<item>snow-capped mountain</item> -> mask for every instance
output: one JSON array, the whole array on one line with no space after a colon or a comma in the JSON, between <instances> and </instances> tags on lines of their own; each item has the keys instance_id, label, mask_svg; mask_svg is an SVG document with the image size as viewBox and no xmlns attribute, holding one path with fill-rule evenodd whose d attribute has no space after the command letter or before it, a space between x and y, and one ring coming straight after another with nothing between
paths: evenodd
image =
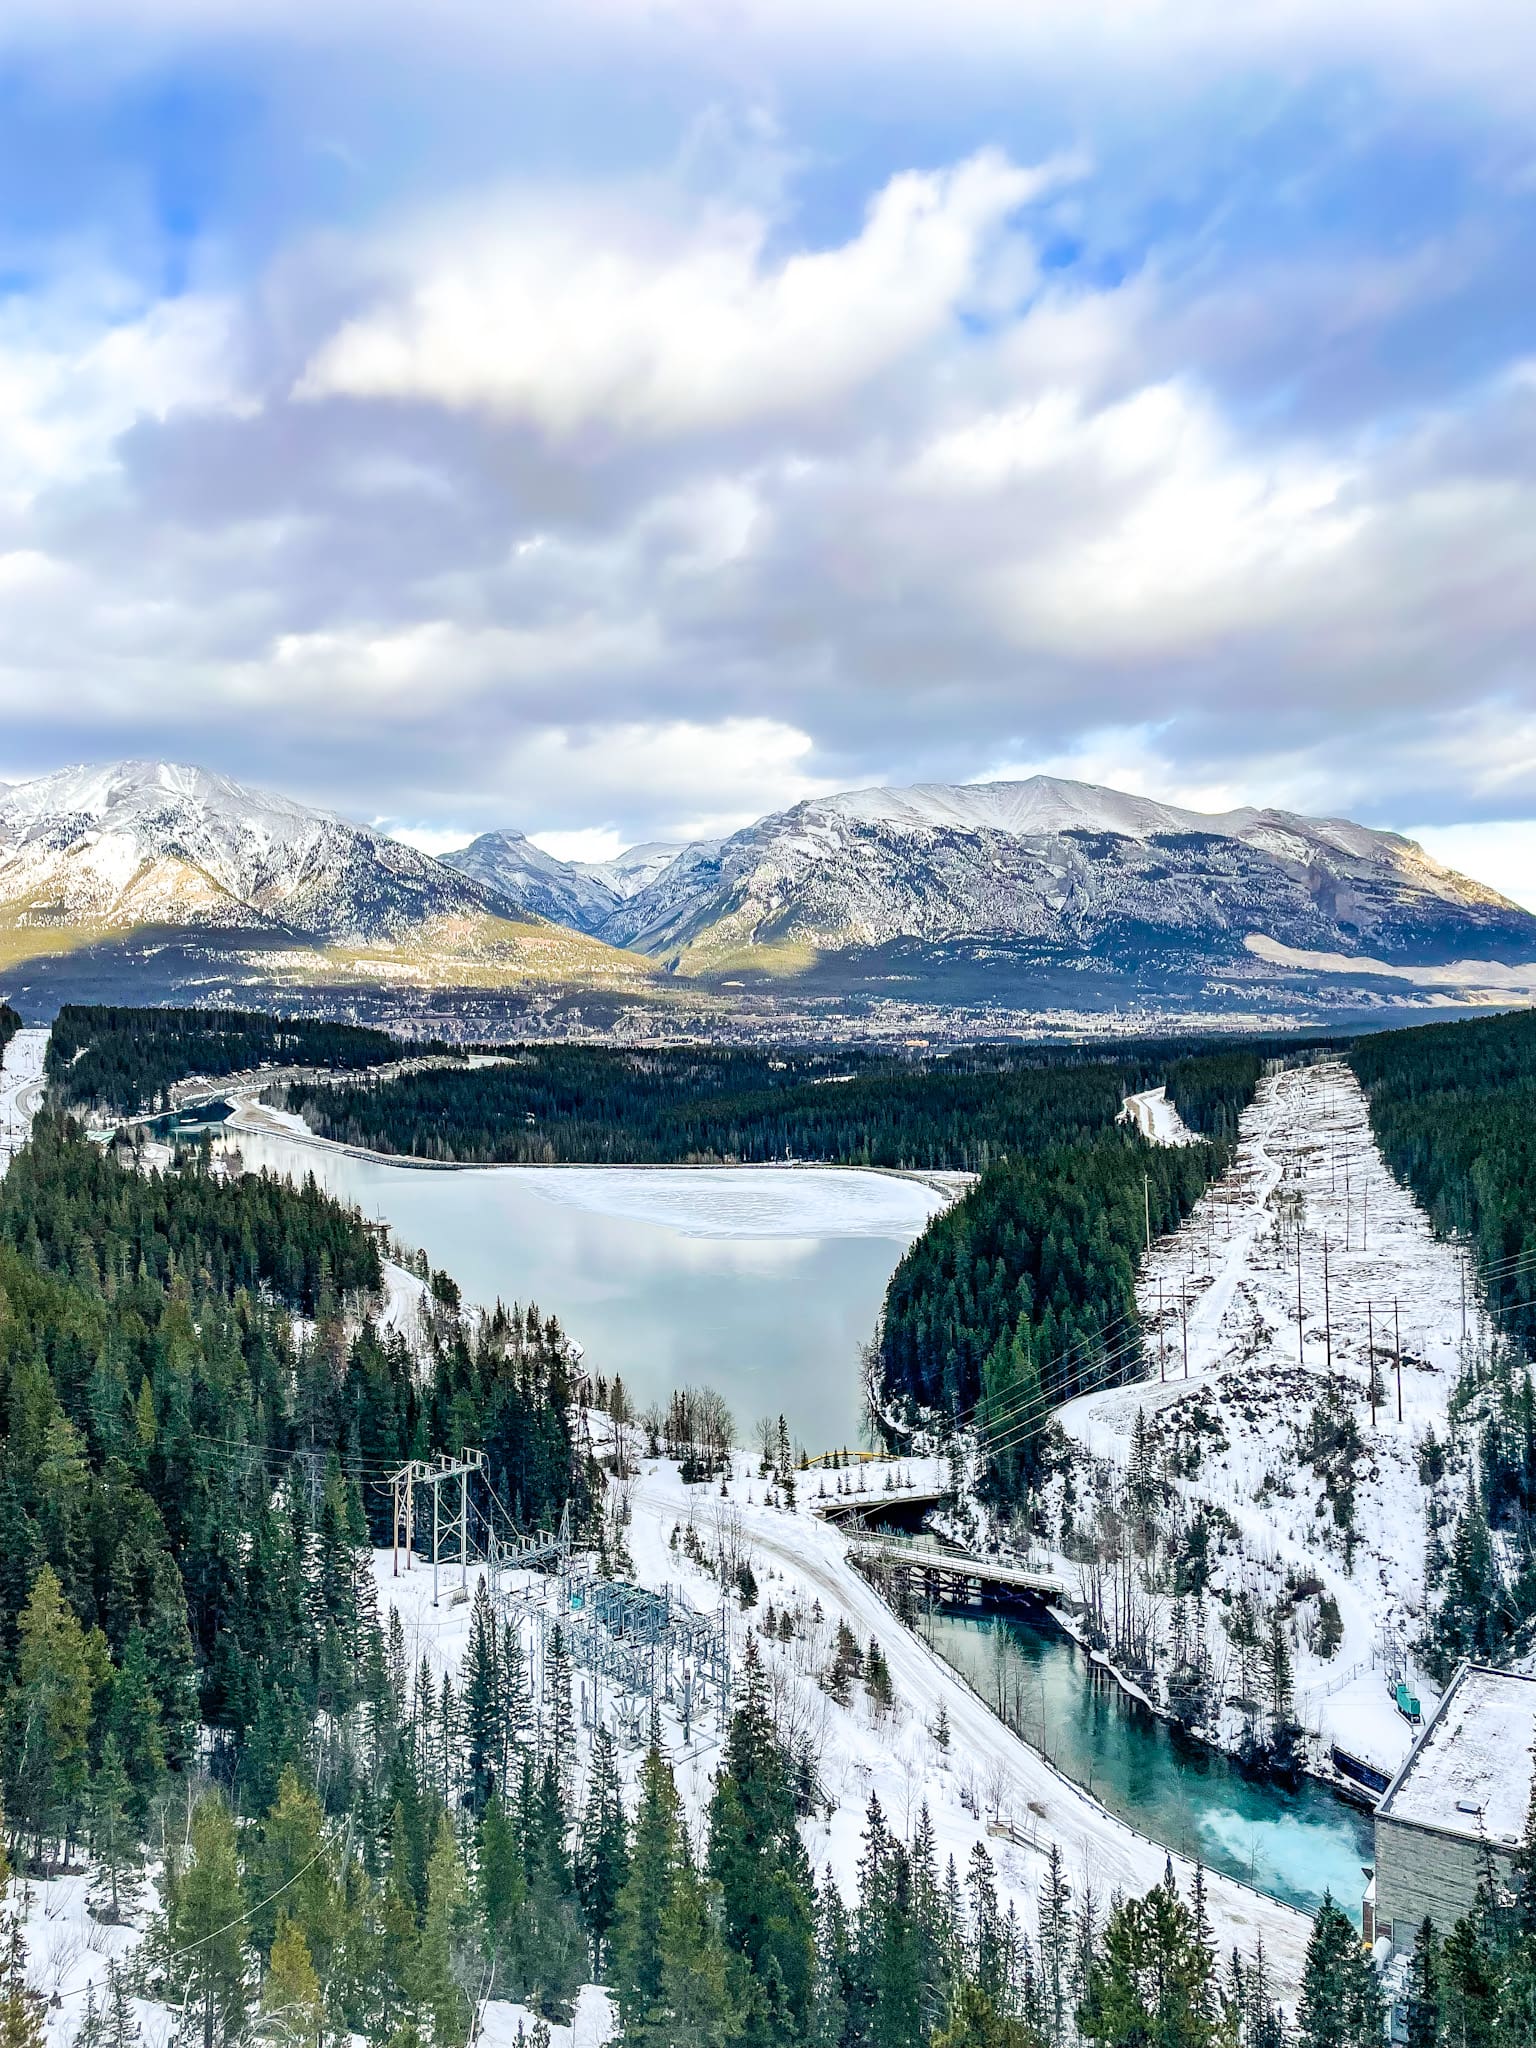
<instances>
[{"instance_id":1,"label":"snow-capped mountain","mask_svg":"<svg viewBox=\"0 0 1536 2048\"><path fill-rule=\"evenodd\" d=\"M711 858L718 850L718 842L680 843L651 842L631 848L604 862L565 862L537 846L519 830L507 829L482 834L467 846L444 856L445 864L479 881L505 902L587 934L610 936L610 926L618 927L623 906L643 892L651 890L680 862ZM627 944L627 938L614 936L612 943Z\"/></svg>"},{"instance_id":2,"label":"snow-capped mountain","mask_svg":"<svg viewBox=\"0 0 1536 2048\"><path fill-rule=\"evenodd\" d=\"M0 911L8 922L109 932L151 926L190 926L296 934L321 941L398 939L437 917L483 916L498 907L483 886L384 834L198 768L151 762L123 762L103 767L74 767L0 790Z\"/></svg>"},{"instance_id":3,"label":"snow-capped mountain","mask_svg":"<svg viewBox=\"0 0 1536 2048\"><path fill-rule=\"evenodd\" d=\"M598 929L622 899L604 872L561 860L535 845L520 831L508 829L484 833L466 846L443 856L444 864L483 885L503 901L525 911L586 933Z\"/></svg>"},{"instance_id":4,"label":"snow-capped mountain","mask_svg":"<svg viewBox=\"0 0 1536 2048\"><path fill-rule=\"evenodd\" d=\"M599 929L689 972L895 948L928 952L999 945L1039 960L1195 964L1242 958L1253 938L1311 954L1370 956L1399 964L1462 959L1536 961L1536 918L1490 890L1439 865L1410 840L1347 822L1254 808L1206 815L1114 791L1043 776L1016 783L864 790L808 801L737 832L714 857L668 868Z\"/></svg>"}]
</instances>

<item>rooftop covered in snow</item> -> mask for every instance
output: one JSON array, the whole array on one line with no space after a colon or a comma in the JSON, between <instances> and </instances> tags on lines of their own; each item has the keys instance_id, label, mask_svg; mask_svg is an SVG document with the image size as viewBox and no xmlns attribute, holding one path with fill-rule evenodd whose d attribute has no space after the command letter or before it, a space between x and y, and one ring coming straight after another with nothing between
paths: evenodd
<instances>
[{"instance_id":1,"label":"rooftop covered in snow","mask_svg":"<svg viewBox=\"0 0 1536 2048\"><path fill-rule=\"evenodd\" d=\"M1536 1677L1468 1664L1461 1668L1379 1806L1376 1817L1474 1839L1485 1837L1497 1849L1513 1848L1523 1833L1531 1794L1536 1723Z\"/></svg>"}]
</instances>

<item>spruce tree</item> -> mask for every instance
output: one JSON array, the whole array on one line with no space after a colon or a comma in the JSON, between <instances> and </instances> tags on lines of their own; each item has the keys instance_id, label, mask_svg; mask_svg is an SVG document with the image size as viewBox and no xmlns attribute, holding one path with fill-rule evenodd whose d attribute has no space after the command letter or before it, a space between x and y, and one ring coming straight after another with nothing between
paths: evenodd
<instances>
[{"instance_id":1,"label":"spruce tree","mask_svg":"<svg viewBox=\"0 0 1536 2048\"><path fill-rule=\"evenodd\" d=\"M1304 1966L1298 2020L1300 2048L1375 2048L1381 2036L1382 2004L1375 1972L1351 1923L1326 1893L1309 1941Z\"/></svg>"},{"instance_id":2,"label":"spruce tree","mask_svg":"<svg viewBox=\"0 0 1536 2048\"><path fill-rule=\"evenodd\" d=\"M1440 2017L1440 1975L1438 1946L1432 1922L1426 1917L1418 1929L1410 1962L1406 1997L1407 2048L1438 2048L1441 2040Z\"/></svg>"},{"instance_id":3,"label":"spruce tree","mask_svg":"<svg viewBox=\"0 0 1536 2048\"><path fill-rule=\"evenodd\" d=\"M45 2001L41 1995L30 1987L27 1977L27 1948L20 1918L12 1906L0 1918L0 2048L46 2048Z\"/></svg>"},{"instance_id":4,"label":"spruce tree","mask_svg":"<svg viewBox=\"0 0 1536 2048\"><path fill-rule=\"evenodd\" d=\"M469 1920L469 1892L461 1854L451 1821L446 1813L441 1817L427 1872L427 1901L422 1923L419 1957L421 1999L431 2020L433 2041L443 2046L464 2042L473 2016L463 1982Z\"/></svg>"},{"instance_id":5,"label":"spruce tree","mask_svg":"<svg viewBox=\"0 0 1536 2048\"><path fill-rule=\"evenodd\" d=\"M668 1912L685 1853L680 1804L671 1771L654 1739L641 1768L639 1804L634 1824L629 1874L618 1898L613 1934L613 1968L616 1994L627 2040L664 2045L667 2025L665 1944Z\"/></svg>"},{"instance_id":6,"label":"spruce tree","mask_svg":"<svg viewBox=\"0 0 1536 2048\"><path fill-rule=\"evenodd\" d=\"M749 1636L738 1699L727 1734L724 1758L710 1806L708 1872L719 1891L727 1944L745 1959L755 1992L747 2013L747 2039L763 2048L795 2048L806 2036L814 1981L814 1885L797 1824L792 1771L772 1723L766 1681L754 1642Z\"/></svg>"},{"instance_id":7,"label":"spruce tree","mask_svg":"<svg viewBox=\"0 0 1536 2048\"><path fill-rule=\"evenodd\" d=\"M575 1880L591 1945L594 1976L600 1979L618 1899L628 1873L628 1837L613 1738L606 1728L599 1727L593 1738L590 1774L575 1863Z\"/></svg>"},{"instance_id":8,"label":"spruce tree","mask_svg":"<svg viewBox=\"0 0 1536 2048\"><path fill-rule=\"evenodd\" d=\"M482 1812L493 1788L502 1782L504 1760L503 1748L506 1719L502 1688L499 1630L485 1577L477 1581L472 1607L469 1638L463 1666L462 1720L464 1744L465 1799L473 1814Z\"/></svg>"},{"instance_id":9,"label":"spruce tree","mask_svg":"<svg viewBox=\"0 0 1536 2048\"><path fill-rule=\"evenodd\" d=\"M187 1861L169 1863L165 1872L166 1902L165 1944L171 1959L167 1966L171 1992L196 2016L204 2048L211 2048L238 2035L247 2010L250 1961L246 1945L246 1901L240 1873L233 1819L221 1795L209 1791L198 1800L190 1819Z\"/></svg>"},{"instance_id":10,"label":"spruce tree","mask_svg":"<svg viewBox=\"0 0 1536 2048\"><path fill-rule=\"evenodd\" d=\"M115 1736L109 1731L103 1738L100 1761L91 1781L89 1804L91 1846L94 1865L91 1908L97 1920L118 1923L137 1901L143 1862L142 1850L132 1811L132 1790Z\"/></svg>"}]
</instances>

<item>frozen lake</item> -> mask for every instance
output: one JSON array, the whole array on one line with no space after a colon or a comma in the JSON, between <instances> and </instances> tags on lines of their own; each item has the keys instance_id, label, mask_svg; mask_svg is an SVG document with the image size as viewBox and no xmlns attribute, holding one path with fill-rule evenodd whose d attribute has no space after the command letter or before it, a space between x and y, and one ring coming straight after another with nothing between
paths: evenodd
<instances>
[{"instance_id":1,"label":"frozen lake","mask_svg":"<svg viewBox=\"0 0 1536 2048\"><path fill-rule=\"evenodd\" d=\"M685 1384L711 1384L726 1397L744 1435L759 1415L785 1413L794 1436L813 1451L859 1442L861 1398L858 1349L870 1339L888 1280L906 1248L945 1200L936 1190L894 1175L820 1168L471 1168L448 1172L396 1165L242 1127L235 1136L248 1168L315 1178L454 1276L469 1302L535 1302L583 1346L591 1370L622 1378L639 1408Z\"/></svg>"}]
</instances>

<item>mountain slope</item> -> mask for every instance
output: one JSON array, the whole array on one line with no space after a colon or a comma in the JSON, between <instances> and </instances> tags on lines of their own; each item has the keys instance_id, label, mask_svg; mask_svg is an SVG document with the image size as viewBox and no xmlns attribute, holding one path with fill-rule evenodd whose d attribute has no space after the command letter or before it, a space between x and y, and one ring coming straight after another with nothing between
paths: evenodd
<instances>
[{"instance_id":1,"label":"mountain slope","mask_svg":"<svg viewBox=\"0 0 1536 2048\"><path fill-rule=\"evenodd\" d=\"M676 843L652 842L630 848L606 862L566 862L537 846L519 830L507 829L484 833L468 845L444 856L444 864L484 885L507 904L619 945L628 944L623 907L637 895L653 888L681 861L709 860L718 850L718 842Z\"/></svg>"},{"instance_id":2,"label":"mountain slope","mask_svg":"<svg viewBox=\"0 0 1536 2048\"><path fill-rule=\"evenodd\" d=\"M563 861L539 848L520 831L509 829L483 833L467 846L443 856L443 864L483 885L502 901L524 911L587 933L597 930L622 899L603 871Z\"/></svg>"},{"instance_id":3,"label":"mountain slope","mask_svg":"<svg viewBox=\"0 0 1536 2048\"><path fill-rule=\"evenodd\" d=\"M0 789L0 964L75 951L147 931L200 932L209 946L308 950L311 979L388 971L425 979L464 978L477 983L498 972L543 976L614 968L618 979L632 978L643 966L515 909L484 884L376 831L195 767L124 761L104 767L77 767Z\"/></svg>"},{"instance_id":4,"label":"mountain slope","mask_svg":"<svg viewBox=\"0 0 1536 2048\"><path fill-rule=\"evenodd\" d=\"M1303 952L1375 956L1388 961L1536 960L1536 919L1496 893L1443 867L1406 839L1346 822L1253 808L1210 816L1087 785L1037 776L1025 782L856 792L807 802L748 827L723 844L717 859L666 873L631 899L605 929L689 974L783 960L795 967L838 954L1005 946L1021 959L1188 972L1225 960L1250 973L1253 934Z\"/></svg>"}]
</instances>

